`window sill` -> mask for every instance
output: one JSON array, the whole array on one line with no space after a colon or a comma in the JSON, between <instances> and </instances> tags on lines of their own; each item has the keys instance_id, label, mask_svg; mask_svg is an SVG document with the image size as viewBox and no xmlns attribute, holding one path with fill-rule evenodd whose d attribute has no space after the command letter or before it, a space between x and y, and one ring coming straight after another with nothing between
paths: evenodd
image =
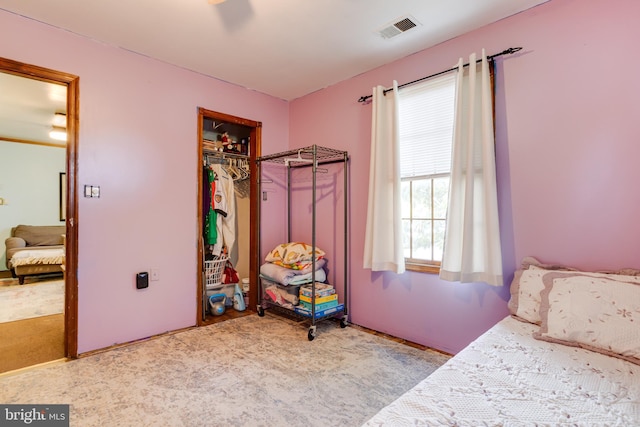
<instances>
[{"instance_id":1,"label":"window sill","mask_svg":"<svg viewBox=\"0 0 640 427\"><path fill-rule=\"evenodd\" d=\"M440 270L440 266L431 264L422 264L412 263L407 261L405 264L405 269L408 271L420 272L421 273L439 274Z\"/></svg>"}]
</instances>

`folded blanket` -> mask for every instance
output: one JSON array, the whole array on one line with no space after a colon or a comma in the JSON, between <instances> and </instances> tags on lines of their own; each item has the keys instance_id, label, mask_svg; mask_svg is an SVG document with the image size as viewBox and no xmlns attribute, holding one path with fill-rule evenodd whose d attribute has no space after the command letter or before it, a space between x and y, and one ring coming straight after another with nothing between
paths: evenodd
<instances>
[{"instance_id":1,"label":"folded blanket","mask_svg":"<svg viewBox=\"0 0 640 427\"><path fill-rule=\"evenodd\" d=\"M11 258L10 263L12 267L27 265L42 264L62 264L65 256L64 249L41 249L39 250L22 250L15 253Z\"/></svg>"},{"instance_id":2,"label":"folded blanket","mask_svg":"<svg viewBox=\"0 0 640 427\"><path fill-rule=\"evenodd\" d=\"M265 257L265 261L268 262L277 263L283 266L294 269L302 269L308 266L314 257L318 260L324 257L325 252L315 246L315 257L312 245L302 242L290 242L281 244L275 248Z\"/></svg>"},{"instance_id":3,"label":"folded blanket","mask_svg":"<svg viewBox=\"0 0 640 427\"><path fill-rule=\"evenodd\" d=\"M266 288L265 292L270 299L274 302L280 305L288 308L293 309L293 306L299 304L299 296L288 292L284 289L280 288L276 285L271 285Z\"/></svg>"},{"instance_id":4,"label":"folded blanket","mask_svg":"<svg viewBox=\"0 0 640 427\"><path fill-rule=\"evenodd\" d=\"M260 268L260 274L271 281L279 283L283 285L298 285L310 282L312 279L312 269L298 270L293 270L271 263L265 263ZM324 282L326 279L326 274L323 268L320 267L316 269L315 280L319 282ZM324 263L317 262L315 266L324 265Z\"/></svg>"}]
</instances>

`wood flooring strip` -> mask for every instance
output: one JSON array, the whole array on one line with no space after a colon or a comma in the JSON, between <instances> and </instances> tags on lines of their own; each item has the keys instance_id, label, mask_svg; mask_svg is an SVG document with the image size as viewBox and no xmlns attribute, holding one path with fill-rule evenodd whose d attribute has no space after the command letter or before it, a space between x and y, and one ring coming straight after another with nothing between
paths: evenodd
<instances>
[{"instance_id":1,"label":"wood flooring strip","mask_svg":"<svg viewBox=\"0 0 640 427\"><path fill-rule=\"evenodd\" d=\"M12 322L0 323L0 373L22 368L58 359L64 358L64 314L59 314L21 320Z\"/></svg>"}]
</instances>

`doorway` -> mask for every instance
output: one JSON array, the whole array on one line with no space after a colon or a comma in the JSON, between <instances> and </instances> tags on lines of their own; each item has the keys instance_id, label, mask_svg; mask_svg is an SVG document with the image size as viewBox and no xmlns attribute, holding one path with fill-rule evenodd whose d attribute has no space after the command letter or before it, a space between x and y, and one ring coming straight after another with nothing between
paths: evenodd
<instances>
[{"instance_id":1,"label":"doorway","mask_svg":"<svg viewBox=\"0 0 640 427\"><path fill-rule=\"evenodd\" d=\"M198 272L197 313L197 326L206 325L256 312L258 298L257 283L259 264L258 235L259 231L258 224L259 211L257 159L260 155L261 147L261 135L262 123L206 109L198 108L198 145L199 149L198 166ZM235 168L241 161L247 176L240 176L235 192L239 212L237 226L236 249L230 250L233 258L238 260L239 281L243 278L247 279L248 290L246 294L246 309L240 312L230 308L220 315L214 315L209 309L208 294L225 293L225 288L217 285L210 286L210 276L207 268L210 264L210 251L204 237L206 215L204 197L205 191L209 191L208 185L203 182L208 159L228 166L230 161Z\"/></svg>"},{"instance_id":2,"label":"doorway","mask_svg":"<svg viewBox=\"0 0 640 427\"><path fill-rule=\"evenodd\" d=\"M56 204L59 200L59 219L62 231L64 231L62 263L60 267L63 272L62 281L63 296L62 344L64 358L76 358L78 354L77 337L77 242L78 238L77 223L76 171L77 166L78 124L78 102L79 78L73 75L0 57L0 73L27 81L46 83L42 86L63 88L64 98L62 103L64 111L56 112L66 116L66 141L60 149L64 150L64 169L55 175L56 195ZM4 135L0 133L0 141L33 147L56 145L45 142L40 138L22 137L18 134ZM13 204L9 198L2 201L8 209L17 207L18 203ZM9 181L0 187L8 192ZM27 362L23 367L44 361ZM15 346L14 352L27 351ZM41 127L51 127L52 123L43 123ZM4 224L3 227L12 227L19 224ZM0 104L7 102L7 95L0 102ZM15 178L25 180L27 176ZM18 100L21 94L16 94Z\"/></svg>"}]
</instances>

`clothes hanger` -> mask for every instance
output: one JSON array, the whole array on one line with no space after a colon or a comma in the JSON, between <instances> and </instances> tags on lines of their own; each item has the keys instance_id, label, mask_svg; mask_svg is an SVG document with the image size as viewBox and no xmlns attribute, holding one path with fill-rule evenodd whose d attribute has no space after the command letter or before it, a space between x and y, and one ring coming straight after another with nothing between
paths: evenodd
<instances>
[{"instance_id":1,"label":"clothes hanger","mask_svg":"<svg viewBox=\"0 0 640 427\"><path fill-rule=\"evenodd\" d=\"M308 159L302 158L301 153L304 150L299 150L296 158L286 158L285 157L284 162L287 167L292 163L296 162L301 163L313 163L313 159Z\"/></svg>"}]
</instances>

